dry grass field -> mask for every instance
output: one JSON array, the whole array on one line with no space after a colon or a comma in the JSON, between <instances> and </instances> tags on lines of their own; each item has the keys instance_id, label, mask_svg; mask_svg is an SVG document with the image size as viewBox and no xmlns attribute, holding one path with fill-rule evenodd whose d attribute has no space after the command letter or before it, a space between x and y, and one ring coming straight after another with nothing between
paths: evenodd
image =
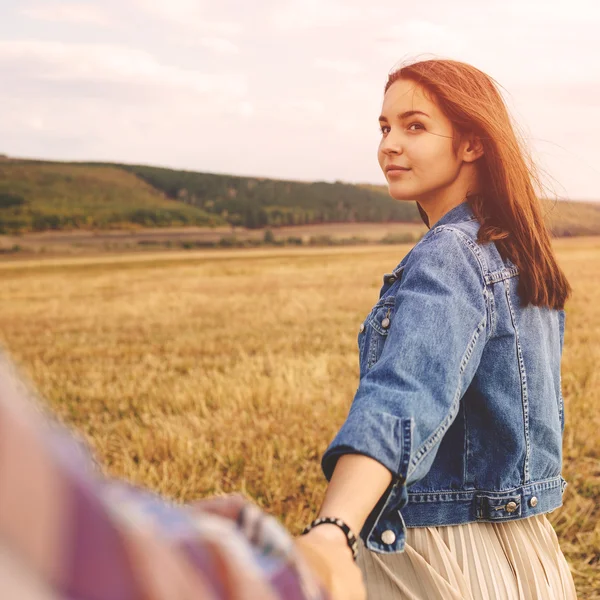
<instances>
[{"instance_id":1,"label":"dry grass field","mask_svg":"<svg viewBox=\"0 0 600 600\"><path fill-rule=\"evenodd\" d=\"M118 257L104 256L0 263L0 338L62 420L78 429L89 441L106 472L146 486L180 502L236 490L245 492L295 533L315 514L326 486L319 467L319 458L345 417L358 383L357 328L378 295L382 274L396 266L410 246L391 246L169 252ZM550 515L575 576L580 599L600 598L600 379L600 238L568 238L554 241L559 258L576 291L568 305L562 379L567 421L564 443L566 490L565 505Z\"/></svg>"}]
</instances>

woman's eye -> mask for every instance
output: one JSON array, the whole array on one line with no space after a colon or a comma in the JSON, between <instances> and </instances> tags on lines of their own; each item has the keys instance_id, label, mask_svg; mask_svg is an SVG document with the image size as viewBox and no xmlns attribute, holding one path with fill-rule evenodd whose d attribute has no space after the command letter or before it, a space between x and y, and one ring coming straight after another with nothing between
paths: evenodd
<instances>
[{"instance_id":1,"label":"woman's eye","mask_svg":"<svg viewBox=\"0 0 600 600\"><path fill-rule=\"evenodd\" d=\"M425 128L422 124L418 122L414 122L409 125L407 129L410 131L415 131L424 130ZM380 129L380 133L385 135L386 134L391 130L390 126L386 125L382 125L378 128Z\"/></svg>"}]
</instances>

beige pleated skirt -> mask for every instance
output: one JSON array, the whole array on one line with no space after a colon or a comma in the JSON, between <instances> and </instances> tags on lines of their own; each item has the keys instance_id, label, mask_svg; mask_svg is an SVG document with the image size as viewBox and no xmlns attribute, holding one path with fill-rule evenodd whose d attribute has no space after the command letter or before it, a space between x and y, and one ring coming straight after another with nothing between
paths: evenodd
<instances>
[{"instance_id":1,"label":"beige pleated skirt","mask_svg":"<svg viewBox=\"0 0 600 600\"><path fill-rule=\"evenodd\" d=\"M576 600L577 596L571 572L559 545L556 533L545 514L513 521L498 523L476 522L453 526L407 528L405 551L397 554L381 554L367 551L361 540L358 562L364 577L368 600Z\"/></svg>"}]
</instances>

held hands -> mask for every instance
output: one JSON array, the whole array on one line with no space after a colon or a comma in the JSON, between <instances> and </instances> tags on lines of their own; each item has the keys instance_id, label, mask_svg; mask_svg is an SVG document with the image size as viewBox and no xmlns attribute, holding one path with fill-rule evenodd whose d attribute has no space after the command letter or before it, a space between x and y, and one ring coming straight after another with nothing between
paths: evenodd
<instances>
[{"instance_id":1,"label":"held hands","mask_svg":"<svg viewBox=\"0 0 600 600\"><path fill-rule=\"evenodd\" d=\"M384 493L392 483L393 474L383 464L368 456L355 453L341 455L337 461L326 492L325 498L319 511L319 517L335 517L341 519L356 536L360 532L368 516ZM334 600L366 600L366 590L360 570L354 561L345 531L337 525L328 523L321 523L296 540L296 546L305 556L310 565L321 579Z\"/></svg>"},{"instance_id":2,"label":"held hands","mask_svg":"<svg viewBox=\"0 0 600 600\"><path fill-rule=\"evenodd\" d=\"M295 545L328 591L331 596L332 600L366 600L366 592L360 570L353 559L351 551L346 542L346 538L341 530L334 525L323 524L313 529L306 534L295 539Z\"/></svg>"}]
</instances>

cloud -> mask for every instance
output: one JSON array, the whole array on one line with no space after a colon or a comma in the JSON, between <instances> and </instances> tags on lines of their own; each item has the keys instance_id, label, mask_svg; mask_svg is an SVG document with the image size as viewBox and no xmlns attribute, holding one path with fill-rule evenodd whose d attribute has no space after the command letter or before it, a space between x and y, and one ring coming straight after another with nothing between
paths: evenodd
<instances>
[{"instance_id":1,"label":"cloud","mask_svg":"<svg viewBox=\"0 0 600 600\"><path fill-rule=\"evenodd\" d=\"M352 75L358 74L362 72L363 68L359 63L354 61L336 60L317 58L314 63L315 67L323 69L330 70L343 74Z\"/></svg>"},{"instance_id":2,"label":"cloud","mask_svg":"<svg viewBox=\"0 0 600 600\"><path fill-rule=\"evenodd\" d=\"M286 4L277 8L270 16L270 24L280 30L299 30L320 27L339 27L349 23L359 22L363 15L363 10L355 6L333 0L289 0Z\"/></svg>"},{"instance_id":3,"label":"cloud","mask_svg":"<svg viewBox=\"0 0 600 600\"><path fill-rule=\"evenodd\" d=\"M178 34L166 36L165 40L175 46L195 49L200 48L210 51L213 55L228 56L234 56L240 54L240 47L234 42L228 39L221 37L184 34L185 35Z\"/></svg>"},{"instance_id":4,"label":"cloud","mask_svg":"<svg viewBox=\"0 0 600 600\"><path fill-rule=\"evenodd\" d=\"M503 9L510 18L516 18L522 21L551 23L560 24L563 28L565 24L576 24L596 22L600 22L600 14L597 9L597 0L569 0L569 2L549 2L545 0L528 0L524 2L520 0L506 0Z\"/></svg>"},{"instance_id":5,"label":"cloud","mask_svg":"<svg viewBox=\"0 0 600 600\"><path fill-rule=\"evenodd\" d=\"M157 17L178 22L185 23L202 16L203 8L202 3L197 0L134 0L134 4L139 8Z\"/></svg>"},{"instance_id":6,"label":"cloud","mask_svg":"<svg viewBox=\"0 0 600 600\"><path fill-rule=\"evenodd\" d=\"M192 31L218 37L228 37L235 36L242 32L243 28L241 23L229 20L215 20L207 17L207 9L211 7L197 0L134 0L135 6L151 17L177 27L181 32Z\"/></svg>"},{"instance_id":7,"label":"cloud","mask_svg":"<svg viewBox=\"0 0 600 600\"><path fill-rule=\"evenodd\" d=\"M68 2L53 2L55 3L33 4L25 7L20 10L21 14L32 19L45 21L71 23L89 24L103 26L107 26L111 25L111 20L106 12L99 5Z\"/></svg>"},{"instance_id":8,"label":"cloud","mask_svg":"<svg viewBox=\"0 0 600 600\"><path fill-rule=\"evenodd\" d=\"M211 50L218 54L231 55L239 54L239 47L228 39L216 37L203 37L198 40L198 44Z\"/></svg>"},{"instance_id":9,"label":"cloud","mask_svg":"<svg viewBox=\"0 0 600 600\"><path fill-rule=\"evenodd\" d=\"M239 115L245 118L249 118L255 113L255 109L252 103L245 101L241 101L238 106L238 111Z\"/></svg>"},{"instance_id":10,"label":"cloud","mask_svg":"<svg viewBox=\"0 0 600 600\"><path fill-rule=\"evenodd\" d=\"M435 55L453 58L462 55L469 47L469 39L462 35L456 30L432 21L417 19L408 19L399 24L391 25L383 29L381 34L377 39L377 50L380 56L402 61L401 57L410 58L430 58Z\"/></svg>"},{"instance_id":11,"label":"cloud","mask_svg":"<svg viewBox=\"0 0 600 600\"><path fill-rule=\"evenodd\" d=\"M177 88L203 94L224 94L240 97L246 94L246 75L238 73L207 73L161 63L149 52L115 44L91 44L52 42L29 40L22 41L0 41L0 73L11 73L15 76L40 81L123 84L129 86L134 85L155 86L163 88Z\"/></svg>"},{"instance_id":12,"label":"cloud","mask_svg":"<svg viewBox=\"0 0 600 600\"><path fill-rule=\"evenodd\" d=\"M284 119L289 119L290 114L298 115L299 113L305 115L321 115L325 114L325 106L322 101L307 99L296 99L290 101L283 106L283 110L279 115Z\"/></svg>"},{"instance_id":13,"label":"cloud","mask_svg":"<svg viewBox=\"0 0 600 600\"><path fill-rule=\"evenodd\" d=\"M247 96L247 73L218 70L208 72L171 65L145 51L118 44L82 44L23 40L0 42L0 78L4 83L4 92L0 97L0 134L5 151L15 155L53 158L137 161L174 164L199 155L198 145L206 146L205 159L212 160L210 152L214 142L239 123L252 121L254 106Z\"/></svg>"}]
</instances>

